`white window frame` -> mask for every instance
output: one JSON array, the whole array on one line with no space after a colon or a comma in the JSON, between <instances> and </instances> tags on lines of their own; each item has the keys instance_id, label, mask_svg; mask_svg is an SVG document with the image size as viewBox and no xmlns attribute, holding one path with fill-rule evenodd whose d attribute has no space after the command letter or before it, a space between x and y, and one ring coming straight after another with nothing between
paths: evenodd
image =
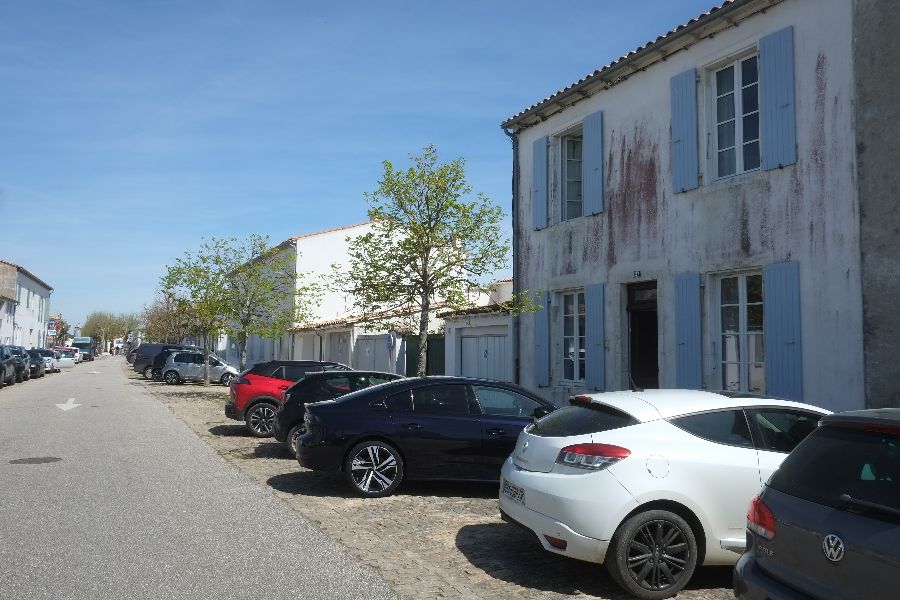
<instances>
[{"instance_id":1,"label":"white window frame","mask_svg":"<svg viewBox=\"0 0 900 600\"><path fill-rule=\"evenodd\" d=\"M765 336L763 331L749 331L747 311L748 306L765 306L765 292L762 288L762 302L747 302L746 282L747 276L759 276L762 286L762 269L740 271L717 273L711 276L713 282L708 311L712 336L713 389L727 390L725 383L725 367L729 364L737 364L739 371L739 387L730 391L749 393L765 393ZM722 306L738 306L739 322L737 334L738 340L738 361L726 361L723 356L723 339L725 334L722 327ZM722 281L730 278L738 278L738 304L722 304ZM749 341L751 336L759 336L763 355L763 361L750 361L750 345ZM758 389L750 389L751 369L760 369L762 386Z\"/></svg>"},{"instance_id":2,"label":"white window frame","mask_svg":"<svg viewBox=\"0 0 900 600\"><path fill-rule=\"evenodd\" d=\"M581 330L579 323L579 316L586 316L586 305L584 300L585 288L575 288L558 292L559 317L560 321L559 338L561 342L559 363L561 370L560 380L564 382L575 383L584 383L585 377L580 366L585 354L585 349L580 341L585 338L585 332ZM567 297L572 297L574 301L573 326L573 335L566 335L565 327L566 323L565 305ZM574 358L570 358L566 353L566 342L568 338L573 338ZM566 360L573 360L573 377L566 377ZM579 306L585 306L585 313L579 313ZM582 301L579 303L579 296Z\"/></svg>"},{"instance_id":3,"label":"white window frame","mask_svg":"<svg viewBox=\"0 0 900 600\"><path fill-rule=\"evenodd\" d=\"M732 56L725 61L707 67L708 78L707 95L709 106L707 113L709 126L707 132L707 158L709 170L713 174L712 181L726 180L745 173L755 172L761 170L762 146L762 129L759 93L760 80L759 59L756 47ZM717 73L730 67L733 68L734 85L733 89L735 134L734 144L735 158L735 173L719 175L718 104ZM744 61L751 58L757 58L757 81L749 85L757 85L757 110L743 114L743 98L742 91L748 86L743 83L741 66ZM743 150L745 144L743 126L743 118L754 114L758 115L758 138L746 143L758 142L759 164L755 167L745 170Z\"/></svg>"},{"instance_id":4,"label":"white window frame","mask_svg":"<svg viewBox=\"0 0 900 600\"><path fill-rule=\"evenodd\" d=\"M560 197L561 201L560 206L560 221L564 221L573 220L584 216L584 192L583 169L583 153L584 149L583 138L583 131L579 129L568 132L561 136L559 148L560 154ZM581 196L577 199L570 199L568 196L568 185L571 173L569 167L570 160L577 160L575 159L570 159L567 150L567 144L570 140L573 141L577 140L581 145L581 157L578 161L577 175L577 179L572 179L580 184ZM568 203L577 201L581 206L580 214L570 217L568 214Z\"/></svg>"}]
</instances>

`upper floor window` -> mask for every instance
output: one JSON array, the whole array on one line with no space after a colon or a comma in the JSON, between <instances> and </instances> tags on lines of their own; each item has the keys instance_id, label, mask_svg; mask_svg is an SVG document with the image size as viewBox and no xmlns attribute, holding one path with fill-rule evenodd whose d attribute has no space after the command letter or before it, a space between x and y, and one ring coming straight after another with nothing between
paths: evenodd
<instances>
[{"instance_id":1,"label":"upper floor window","mask_svg":"<svg viewBox=\"0 0 900 600\"><path fill-rule=\"evenodd\" d=\"M580 132L576 135L567 135L562 138L562 211L563 221L576 218L583 216L583 191L582 172L583 150L583 139Z\"/></svg>"},{"instance_id":2,"label":"upper floor window","mask_svg":"<svg viewBox=\"0 0 900 600\"><path fill-rule=\"evenodd\" d=\"M716 133L715 131L717 177L721 178L744 172L758 169L760 165L760 139L758 65L757 56L754 55L737 61L715 71L714 85Z\"/></svg>"}]
</instances>

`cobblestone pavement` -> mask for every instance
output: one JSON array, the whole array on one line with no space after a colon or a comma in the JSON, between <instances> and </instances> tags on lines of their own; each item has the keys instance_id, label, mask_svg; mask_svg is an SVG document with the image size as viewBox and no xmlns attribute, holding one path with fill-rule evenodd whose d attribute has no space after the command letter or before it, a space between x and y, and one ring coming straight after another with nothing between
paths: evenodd
<instances>
[{"instance_id":1,"label":"cobblestone pavement","mask_svg":"<svg viewBox=\"0 0 900 600\"><path fill-rule=\"evenodd\" d=\"M300 467L284 446L270 439L251 438L242 423L226 419L223 408L228 394L227 387L190 384L175 386L145 381L136 372L126 371L133 384L145 387L237 469L269 488L282 500L342 544L361 561L377 569L403 598L516 598L527 599L598 598L614 600L629 598L614 585L601 566L549 554L526 532L499 519L497 485L405 482L393 497L366 500L352 495L339 474L311 472ZM700 567L686 590L678 598L704 600L731 598L731 567ZM247 520L265 518L248 508Z\"/></svg>"}]
</instances>

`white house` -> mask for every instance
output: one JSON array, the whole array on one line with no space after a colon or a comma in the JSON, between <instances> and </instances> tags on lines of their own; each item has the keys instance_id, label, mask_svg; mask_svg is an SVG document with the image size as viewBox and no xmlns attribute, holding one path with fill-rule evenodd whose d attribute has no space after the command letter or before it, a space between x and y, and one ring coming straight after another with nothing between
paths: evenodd
<instances>
[{"instance_id":1,"label":"white house","mask_svg":"<svg viewBox=\"0 0 900 600\"><path fill-rule=\"evenodd\" d=\"M340 362L354 367L392 372L403 372L405 368L405 346L400 332L366 328L362 315L352 313L352 299L335 290L325 290L319 305L311 310L313 317L308 324L299 324L280 339L268 340L253 336L248 340L247 357L248 364L274 359L293 360L320 360ZM333 265L348 265L347 239L363 235L371 230L371 221L293 237L279 244L279 248L296 258L296 272L309 278L330 277L334 272ZM238 349L236 343L223 340L220 345L227 345L227 359L235 365L238 361Z\"/></svg>"},{"instance_id":2,"label":"white house","mask_svg":"<svg viewBox=\"0 0 900 600\"><path fill-rule=\"evenodd\" d=\"M896 148L897 112L898 12L888 0L734 0L691 20L513 116L501 124L514 141L514 277L517 290L543 291L542 311L517 320L521 382L558 403L581 390L613 390L634 386L725 389L798 399L835 410L900 404L896 359L900 352L900 314L893 306L899 292Z\"/></svg>"},{"instance_id":3,"label":"white house","mask_svg":"<svg viewBox=\"0 0 900 600\"><path fill-rule=\"evenodd\" d=\"M49 300L53 288L26 269L16 264L0 259L0 344L20 345L30 349L47 347L47 323L49 316Z\"/></svg>"}]
</instances>

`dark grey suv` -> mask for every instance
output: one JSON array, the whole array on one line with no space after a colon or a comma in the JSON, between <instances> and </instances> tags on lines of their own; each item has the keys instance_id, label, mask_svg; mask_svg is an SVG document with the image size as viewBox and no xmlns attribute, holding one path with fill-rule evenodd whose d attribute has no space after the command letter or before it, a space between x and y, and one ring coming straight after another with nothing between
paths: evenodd
<instances>
[{"instance_id":1,"label":"dark grey suv","mask_svg":"<svg viewBox=\"0 0 900 600\"><path fill-rule=\"evenodd\" d=\"M752 502L748 512L747 548L737 564L734 573L734 596L744 600L798 600L836 598L897 599L900 576L900 408L844 412L823 417L818 428L791 453Z\"/></svg>"}]
</instances>

